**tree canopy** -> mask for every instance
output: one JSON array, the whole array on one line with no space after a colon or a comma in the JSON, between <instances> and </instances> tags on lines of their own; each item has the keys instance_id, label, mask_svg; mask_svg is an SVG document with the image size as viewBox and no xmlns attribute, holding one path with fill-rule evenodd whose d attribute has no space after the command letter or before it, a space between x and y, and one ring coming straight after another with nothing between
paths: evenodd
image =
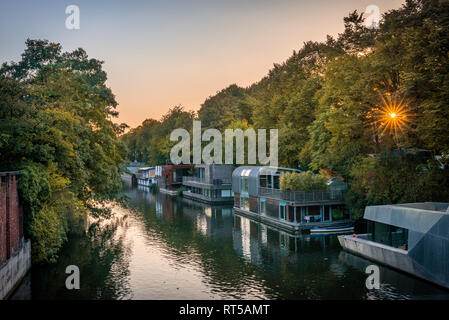
<instances>
[{"instance_id":1,"label":"tree canopy","mask_svg":"<svg viewBox=\"0 0 449 320\"><path fill-rule=\"evenodd\" d=\"M68 232L73 225L68 222L79 220L91 200L105 200L116 194L120 187L121 164L123 160L124 148L118 138L126 125L116 125L112 119L117 116L115 98L112 92L106 85L107 74L102 70L102 61L89 58L83 49L78 49L71 52L63 52L61 45L44 40L28 40L20 62L4 63L0 69L0 162L2 169L20 169L19 189L26 215L27 230L33 241L33 256L38 261L50 261L54 259Z\"/></svg>"}]
</instances>

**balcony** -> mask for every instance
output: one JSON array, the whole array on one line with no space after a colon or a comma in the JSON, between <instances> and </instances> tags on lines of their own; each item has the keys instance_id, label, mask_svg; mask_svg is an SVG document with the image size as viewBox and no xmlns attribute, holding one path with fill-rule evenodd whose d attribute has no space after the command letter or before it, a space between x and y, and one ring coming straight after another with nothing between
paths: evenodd
<instances>
[{"instance_id":1,"label":"balcony","mask_svg":"<svg viewBox=\"0 0 449 320\"><path fill-rule=\"evenodd\" d=\"M215 204L232 204L234 201L234 197L212 197L201 194L195 193L188 191L183 191L183 196L186 198L195 200L206 203Z\"/></svg>"},{"instance_id":2,"label":"balcony","mask_svg":"<svg viewBox=\"0 0 449 320\"><path fill-rule=\"evenodd\" d=\"M264 197L292 202L296 204L312 204L335 203L344 203L345 199L345 190L327 190L305 191L283 191L278 189L260 188L259 191L260 196Z\"/></svg>"},{"instance_id":3,"label":"balcony","mask_svg":"<svg viewBox=\"0 0 449 320\"><path fill-rule=\"evenodd\" d=\"M205 187L221 187L223 186L230 187L232 182L231 178L211 179L213 180L192 176L184 176L183 179L183 185L196 187L194 186Z\"/></svg>"}]
</instances>

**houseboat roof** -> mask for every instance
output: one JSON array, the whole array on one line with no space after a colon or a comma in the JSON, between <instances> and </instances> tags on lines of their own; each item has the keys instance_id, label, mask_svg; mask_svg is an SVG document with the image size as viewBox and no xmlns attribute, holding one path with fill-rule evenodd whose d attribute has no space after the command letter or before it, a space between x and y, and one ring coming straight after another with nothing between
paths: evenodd
<instances>
[{"instance_id":1,"label":"houseboat roof","mask_svg":"<svg viewBox=\"0 0 449 320\"><path fill-rule=\"evenodd\" d=\"M269 166L243 166L236 168L233 172L233 176L258 176L262 174L270 175L275 174L280 171L287 172L301 172L301 170L297 169Z\"/></svg>"},{"instance_id":2,"label":"houseboat roof","mask_svg":"<svg viewBox=\"0 0 449 320\"><path fill-rule=\"evenodd\" d=\"M232 167L235 165L231 164L225 164L209 163L203 163L199 164L195 164L194 167L199 168L210 167L215 166L226 167L224 166L228 167Z\"/></svg>"},{"instance_id":3,"label":"houseboat roof","mask_svg":"<svg viewBox=\"0 0 449 320\"><path fill-rule=\"evenodd\" d=\"M155 169L155 167L143 167L139 168L139 171L145 171Z\"/></svg>"}]
</instances>

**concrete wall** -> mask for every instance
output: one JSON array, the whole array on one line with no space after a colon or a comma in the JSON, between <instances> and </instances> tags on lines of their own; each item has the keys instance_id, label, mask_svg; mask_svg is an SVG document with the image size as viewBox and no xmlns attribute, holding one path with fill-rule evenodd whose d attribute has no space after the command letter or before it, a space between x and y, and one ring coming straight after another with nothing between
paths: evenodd
<instances>
[{"instance_id":1,"label":"concrete wall","mask_svg":"<svg viewBox=\"0 0 449 320\"><path fill-rule=\"evenodd\" d=\"M12 293L12 292L29 270L31 266L31 245L29 239L21 249L12 256L7 262L0 266L0 300L7 298L8 295Z\"/></svg>"}]
</instances>

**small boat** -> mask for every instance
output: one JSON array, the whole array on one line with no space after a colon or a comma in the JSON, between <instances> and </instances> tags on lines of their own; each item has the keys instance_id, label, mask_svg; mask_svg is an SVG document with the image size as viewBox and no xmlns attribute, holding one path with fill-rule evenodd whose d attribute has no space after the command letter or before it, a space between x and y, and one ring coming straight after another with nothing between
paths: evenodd
<instances>
[{"instance_id":1,"label":"small boat","mask_svg":"<svg viewBox=\"0 0 449 320\"><path fill-rule=\"evenodd\" d=\"M310 230L311 233L331 233L348 232L353 230L355 226L351 225L336 225L338 226L319 227L312 227Z\"/></svg>"}]
</instances>

